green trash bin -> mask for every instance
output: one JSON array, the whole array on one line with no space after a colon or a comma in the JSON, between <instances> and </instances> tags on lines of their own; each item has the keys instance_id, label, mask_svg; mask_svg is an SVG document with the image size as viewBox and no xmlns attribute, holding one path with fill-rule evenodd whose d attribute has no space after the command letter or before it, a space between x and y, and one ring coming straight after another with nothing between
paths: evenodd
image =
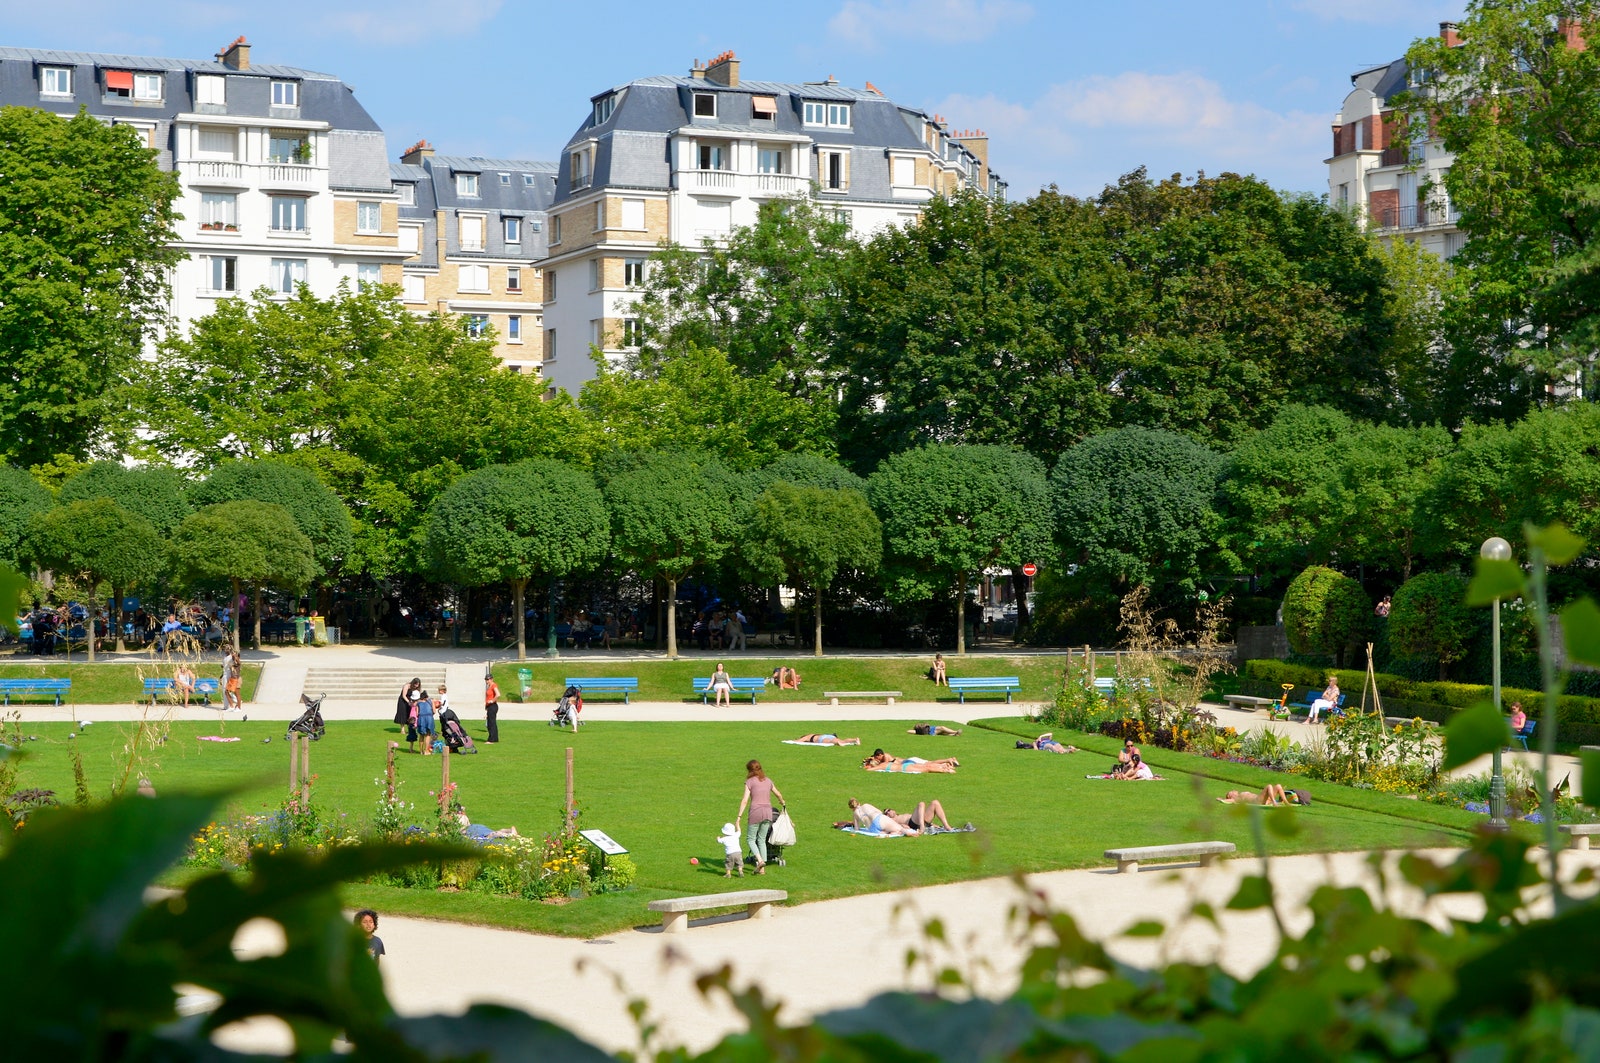
<instances>
[{"instance_id":1,"label":"green trash bin","mask_svg":"<svg viewBox=\"0 0 1600 1063\"><path fill-rule=\"evenodd\" d=\"M533 672L529 668L518 668L518 675L522 701L528 702L531 692Z\"/></svg>"}]
</instances>

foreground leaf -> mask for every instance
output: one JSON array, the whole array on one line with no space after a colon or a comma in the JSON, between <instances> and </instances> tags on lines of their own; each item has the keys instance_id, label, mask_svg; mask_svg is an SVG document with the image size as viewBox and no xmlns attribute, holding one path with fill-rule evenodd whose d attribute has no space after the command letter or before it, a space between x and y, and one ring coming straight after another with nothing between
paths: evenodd
<instances>
[{"instance_id":1,"label":"foreground leaf","mask_svg":"<svg viewBox=\"0 0 1600 1063\"><path fill-rule=\"evenodd\" d=\"M1446 729L1446 752L1441 767L1445 772L1509 744L1510 730L1506 720L1491 702L1480 702L1454 715Z\"/></svg>"}]
</instances>

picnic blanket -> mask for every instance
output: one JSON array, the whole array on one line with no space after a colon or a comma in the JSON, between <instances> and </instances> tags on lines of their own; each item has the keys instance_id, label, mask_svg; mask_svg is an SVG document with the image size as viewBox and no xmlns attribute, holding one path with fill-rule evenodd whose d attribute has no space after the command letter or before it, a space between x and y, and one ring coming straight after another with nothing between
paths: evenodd
<instances>
[{"instance_id":1,"label":"picnic blanket","mask_svg":"<svg viewBox=\"0 0 1600 1063\"><path fill-rule=\"evenodd\" d=\"M216 736L196 736L199 741L223 742L238 742L241 738L229 736L231 737Z\"/></svg>"},{"instance_id":2,"label":"picnic blanket","mask_svg":"<svg viewBox=\"0 0 1600 1063\"><path fill-rule=\"evenodd\" d=\"M1109 774L1088 774L1085 779L1094 780L1115 780L1118 778ZM1159 774L1155 774L1149 779L1122 780L1125 781L1164 781L1165 777Z\"/></svg>"},{"instance_id":3,"label":"picnic blanket","mask_svg":"<svg viewBox=\"0 0 1600 1063\"><path fill-rule=\"evenodd\" d=\"M926 827L921 831L922 835L928 836L941 834L975 832L977 828L969 823L961 827L947 828L940 825L934 824ZM893 835L880 832L875 830L847 826L838 828L842 832L877 838L909 837L913 835L898 834Z\"/></svg>"},{"instance_id":4,"label":"picnic blanket","mask_svg":"<svg viewBox=\"0 0 1600 1063\"><path fill-rule=\"evenodd\" d=\"M874 829L860 828L852 826L837 828L846 833L850 833L862 836L881 839L888 838L895 838L908 837L911 835L899 834L887 834Z\"/></svg>"}]
</instances>

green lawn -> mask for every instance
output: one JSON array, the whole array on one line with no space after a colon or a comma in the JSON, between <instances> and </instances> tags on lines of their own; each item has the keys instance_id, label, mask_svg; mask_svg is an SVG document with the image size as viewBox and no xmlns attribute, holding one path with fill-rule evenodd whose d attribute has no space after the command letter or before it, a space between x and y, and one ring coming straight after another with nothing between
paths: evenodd
<instances>
[{"instance_id":1,"label":"green lawn","mask_svg":"<svg viewBox=\"0 0 1600 1063\"><path fill-rule=\"evenodd\" d=\"M699 702L700 698L692 692L692 678L709 676L720 658L732 676L767 678L780 663L798 669L803 679L801 690L781 690L771 685L758 697L758 702L818 702L825 690L901 690L908 700L957 702L955 696L926 678L933 656L877 658L754 657L732 653L719 658L613 663L593 658L497 664L493 672L507 702L520 697L519 667L531 670L533 677L529 701L554 703L561 694L564 677L636 677L640 681L639 700ZM1049 700L1060 685L1066 655L1004 656L987 654L964 657L947 657L947 675L954 677L1018 676L1022 690L1016 698L1027 703ZM1004 704L1003 696L971 694L970 699L990 698ZM595 695L601 700L612 695Z\"/></svg>"},{"instance_id":2,"label":"green lawn","mask_svg":"<svg viewBox=\"0 0 1600 1063\"><path fill-rule=\"evenodd\" d=\"M452 776L474 821L537 835L560 824L566 747L573 747L580 826L600 827L631 850L640 872L635 890L554 906L469 893L441 894L352 885L347 899L383 910L586 937L652 921L643 906L653 897L717 891L725 886L716 834L737 810L747 758L760 757L789 803L801 837L788 862L763 879L801 901L1025 871L1102 866L1105 847L1218 837L1250 849L1248 813L1211 800L1227 789L1281 777L1253 768L1151 749L1148 757L1168 781L1132 784L1085 779L1112 759L1115 743L1100 737L1069 736L1087 751L1063 756L1014 749L1014 736L1032 732L1018 717L1005 717L945 739L907 735L904 722L865 723L844 732L861 735L866 750L788 746L781 740L827 724L592 722L576 735L535 723L502 723L502 743L474 757L451 757ZM232 813L275 808L287 785L287 755L283 723L178 724L144 769L159 790L235 786ZM1332 786L1309 784L1318 804L1294 813L1306 829L1292 839L1274 841L1275 851L1294 852L1461 843L1476 818L1458 810ZM333 719L326 739L312 748L316 803L334 815L366 818L377 799L387 743L399 736L392 723ZM96 724L69 741L66 725L31 725L18 784L71 793L70 749L82 750L91 788L99 796L123 770L128 725ZM977 833L888 841L850 836L830 829L852 795L886 808L937 796L955 821L977 823ZM860 757L877 744L899 755L958 756L963 766L956 775L869 774L859 768ZM420 822L439 783L440 759L401 753L402 796L416 803ZM211 734L242 738L234 744L197 741ZM468 730L481 741L482 722L472 718Z\"/></svg>"},{"instance_id":3,"label":"green lawn","mask_svg":"<svg viewBox=\"0 0 1600 1063\"><path fill-rule=\"evenodd\" d=\"M134 662L76 662L12 663L0 664L0 678L63 678L73 680L70 693L63 703L84 704L127 704L141 700L144 678L171 678L177 664L149 658ZM259 683L262 665L246 661L243 665L241 695L246 702L252 701ZM209 660L193 665L199 678L221 678L221 665L219 660ZM52 703L39 694L13 699L13 704ZM220 693L212 697L213 704L220 704Z\"/></svg>"}]
</instances>

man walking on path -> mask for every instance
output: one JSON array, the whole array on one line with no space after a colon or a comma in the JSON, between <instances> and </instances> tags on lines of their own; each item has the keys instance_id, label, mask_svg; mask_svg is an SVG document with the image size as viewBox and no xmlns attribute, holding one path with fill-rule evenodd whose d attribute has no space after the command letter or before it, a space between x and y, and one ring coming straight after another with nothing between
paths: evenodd
<instances>
[{"instance_id":1,"label":"man walking on path","mask_svg":"<svg viewBox=\"0 0 1600 1063\"><path fill-rule=\"evenodd\" d=\"M487 724L487 742L491 744L498 744L498 737L497 717L499 708L498 702L501 693L492 675L492 668L486 666L485 685L485 708Z\"/></svg>"}]
</instances>

